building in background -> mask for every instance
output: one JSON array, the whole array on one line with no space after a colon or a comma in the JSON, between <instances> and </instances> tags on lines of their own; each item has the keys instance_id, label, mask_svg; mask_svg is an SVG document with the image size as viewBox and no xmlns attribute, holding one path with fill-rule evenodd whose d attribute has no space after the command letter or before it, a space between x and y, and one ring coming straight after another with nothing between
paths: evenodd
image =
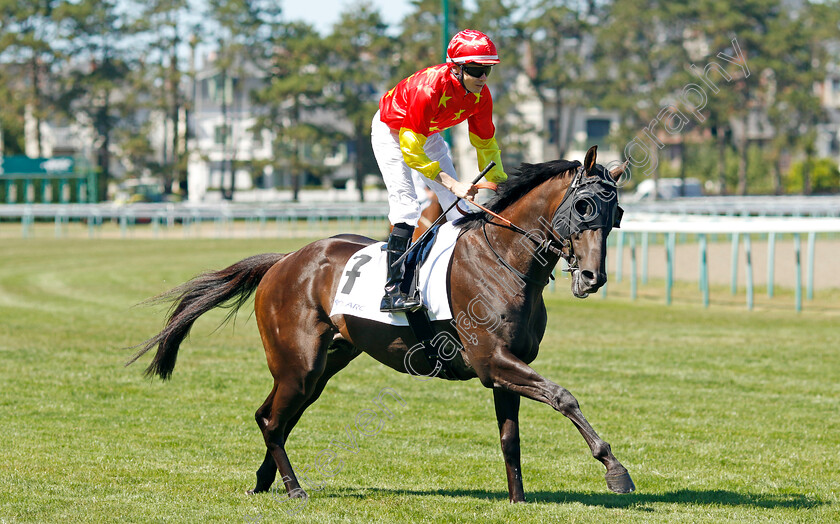
<instances>
[{"instance_id":1,"label":"building in background","mask_svg":"<svg viewBox=\"0 0 840 524\"><path fill-rule=\"evenodd\" d=\"M271 138L266 131L254 132L258 110L251 102L250 92L264 86L264 75L248 62L244 62L236 71L225 71L215 67L212 55L206 67L196 73L192 104L188 125L190 131L187 144L188 156L187 170L189 199L193 202L220 200L242 190L251 190L257 185L273 187L273 172L269 169L257 170L256 165L266 165L271 159Z\"/></svg>"},{"instance_id":2,"label":"building in background","mask_svg":"<svg viewBox=\"0 0 840 524\"><path fill-rule=\"evenodd\" d=\"M217 201L222 199L284 201L290 200L292 182L289 168L276 158L274 151L276 139L269 130L255 131L255 125L262 109L253 104L251 92L264 86L265 73L244 61L233 74L215 67L212 55L195 75L195 82L186 82L185 94L190 110L180 118L180 128L176 131L162 112L145 110L134 118L150 123L149 139L158 165L166 165L168 137L175 132L186 134L188 161L186 167L189 198L191 202ZM616 111L564 106L559 114L550 96L537 97L526 78L517 78L512 88L516 95L516 111L508 115L496 115L496 119L515 119L523 131L514 136L500 137L507 169L514 169L521 161L540 162L558 159L563 151L565 158L582 160L587 149L598 144L598 162L604 165L621 160L624 152L608 137L619 128L620 118ZM81 114L71 122L56 116L42 121L39 130L30 110L25 115L26 154L31 157L71 156L94 161L96 140L92 124ZM840 61L827 64L826 79L813 87L825 112L825 120L817 126L816 158L830 158L840 166ZM317 177L304 175L303 186L317 185L328 188L352 187L354 150L351 142L337 142L328 152L303 148L297 153L324 167ZM460 125L451 130L453 158L461 178L468 179L477 173L475 149L469 143L467 125ZM749 141L767 141L773 139L774 131L761 108L753 108L743 124L733 123L733 134L746 133ZM110 172L118 184L126 176L141 179L155 178L154 171L134 165L112 144ZM671 162L671 171L677 169L683 141L708 140L708 136L693 136L702 130L690 130L680 137L661 136L664 147L658 152L661 162ZM307 121L349 135L350 125L330 111L314 111L304 116ZM325 199L356 199L352 191L323 194ZM521 148L506 150L503 141L515 141ZM38 149L38 131L40 135L40 155Z\"/></svg>"}]
</instances>

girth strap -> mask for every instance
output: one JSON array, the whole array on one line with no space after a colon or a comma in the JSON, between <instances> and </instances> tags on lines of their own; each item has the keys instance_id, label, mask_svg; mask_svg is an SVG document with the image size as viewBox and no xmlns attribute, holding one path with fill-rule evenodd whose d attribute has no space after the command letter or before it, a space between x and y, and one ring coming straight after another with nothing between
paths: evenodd
<instances>
[{"instance_id":1,"label":"girth strap","mask_svg":"<svg viewBox=\"0 0 840 524\"><path fill-rule=\"evenodd\" d=\"M433 346L432 341L436 334L428 315L428 311L425 307L418 310L405 312L406 317L411 328L416 338L422 345L423 352L432 370L439 369L436 375L439 378L451 380L457 380L458 376L452 369L450 360L441 359L438 350Z\"/></svg>"}]
</instances>

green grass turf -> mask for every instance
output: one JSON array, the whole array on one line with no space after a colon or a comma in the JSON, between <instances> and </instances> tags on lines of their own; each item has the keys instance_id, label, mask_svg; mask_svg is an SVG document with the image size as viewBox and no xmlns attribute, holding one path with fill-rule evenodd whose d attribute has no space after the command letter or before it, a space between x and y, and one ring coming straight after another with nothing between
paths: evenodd
<instances>
[{"instance_id":1,"label":"green grass turf","mask_svg":"<svg viewBox=\"0 0 840 524\"><path fill-rule=\"evenodd\" d=\"M363 355L336 377L294 431L287 448L298 473L308 469L311 497L304 508L273 494L246 496L265 450L252 415L272 385L254 322L245 307L234 324L214 331L225 312L216 310L200 320L181 352L171 383L152 382L141 375L149 357L126 369L127 346L138 343L161 328L163 310L133 305L206 269L220 268L254 253L294 249L301 241L245 240L6 240L0 246L0 522L754 522L839 522L840 376L840 332L836 315L811 308L798 315L787 307L748 312L742 305L715 304L704 310L694 298L668 307L656 300L629 301L617 286L607 298L573 299L563 281L549 297L549 329L534 368L576 394L585 415L633 475L638 490L632 495L614 495L605 488L602 469L570 422L545 405L523 399L521 417L523 473L528 505L509 505L491 393L478 383L423 382L395 373ZM378 409L371 400L386 386L398 391L406 405L390 404L393 414L374 436L359 436L356 454L337 446L363 409ZM335 451L337 475L326 477L315 466L324 449Z\"/></svg>"}]
</instances>

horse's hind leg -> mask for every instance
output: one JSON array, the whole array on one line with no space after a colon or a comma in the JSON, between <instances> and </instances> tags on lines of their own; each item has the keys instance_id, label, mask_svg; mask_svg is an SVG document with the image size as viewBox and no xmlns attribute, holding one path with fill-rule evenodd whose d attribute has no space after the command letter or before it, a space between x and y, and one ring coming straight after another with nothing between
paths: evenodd
<instances>
[{"instance_id":1,"label":"horse's hind leg","mask_svg":"<svg viewBox=\"0 0 840 524\"><path fill-rule=\"evenodd\" d=\"M594 457L605 465L607 470L605 477L609 489L617 493L628 493L634 491L635 487L627 470L614 456L608 443L601 439L583 415L575 398L568 390L544 378L529 366L511 354L504 353L495 355L489 368L479 375L485 385L496 388L501 388L547 404L570 419L586 441Z\"/></svg>"},{"instance_id":2,"label":"horse's hind leg","mask_svg":"<svg viewBox=\"0 0 840 524\"><path fill-rule=\"evenodd\" d=\"M317 401L329 380L336 374L343 369L356 357L362 352L345 339L340 338L333 341L328 350L327 362L324 371L316 384L312 394L303 406L291 420L287 423L286 427L285 438L287 438L307 408Z\"/></svg>"},{"instance_id":3,"label":"horse's hind leg","mask_svg":"<svg viewBox=\"0 0 840 524\"><path fill-rule=\"evenodd\" d=\"M300 419L305 410L319 398L330 378L347 366L351 360L361 353L345 340L334 341L330 347L326 365L324 371L316 383L312 394L298 411L286 424L284 436L284 441L288 439L289 434ZM257 478L256 488L248 491L249 494L259 493L269 490L276 477L277 469L276 463L270 451L266 450L264 459L256 474ZM274 394L277 388L276 383L267 399L257 411L255 417L260 429L264 432L269 422L269 414Z\"/></svg>"},{"instance_id":4,"label":"horse's hind leg","mask_svg":"<svg viewBox=\"0 0 840 524\"><path fill-rule=\"evenodd\" d=\"M265 456L263 461L256 473L257 479L256 485L252 490L248 490L248 494L258 493L268 491L275 480L277 469L276 465L270 451L266 450ZM275 381L271 391L264 402L256 412L255 417L257 423L263 435L269 421L270 409L277 386Z\"/></svg>"},{"instance_id":5,"label":"horse's hind leg","mask_svg":"<svg viewBox=\"0 0 840 524\"><path fill-rule=\"evenodd\" d=\"M318 350L319 356L313 360L312 365L303 366L298 363L283 370L283 374L275 375L275 386L268 412L268 417L264 417L260 424L267 450L266 459L269 455L273 460L284 481L287 492L293 497L305 497L306 493L302 490L288 458L285 448L287 429L290 422L303 407L312 394L323 371L326 358L326 350ZM265 459L258 472L258 488L266 490L275 473Z\"/></svg>"}]
</instances>

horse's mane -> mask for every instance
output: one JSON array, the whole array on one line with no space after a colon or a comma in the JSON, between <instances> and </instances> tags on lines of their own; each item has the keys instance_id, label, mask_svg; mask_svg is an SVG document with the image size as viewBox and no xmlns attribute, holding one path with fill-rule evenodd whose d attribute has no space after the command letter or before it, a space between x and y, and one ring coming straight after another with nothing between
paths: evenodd
<instances>
[{"instance_id":1,"label":"horse's mane","mask_svg":"<svg viewBox=\"0 0 840 524\"><path fill-rule=\"evenodd\" d=\"M581 166L579 161L555 160L548 162L537 164L522 163L517 170L509 174L507 181L499 184L496 196L489 201L485 207L496 213L501 212L522 197L532 189L544 181L564 174ZM488 219L486 211L478 211L467 215L453 224L463 229L475 229Z\"/></svg>"}]
</instances>

